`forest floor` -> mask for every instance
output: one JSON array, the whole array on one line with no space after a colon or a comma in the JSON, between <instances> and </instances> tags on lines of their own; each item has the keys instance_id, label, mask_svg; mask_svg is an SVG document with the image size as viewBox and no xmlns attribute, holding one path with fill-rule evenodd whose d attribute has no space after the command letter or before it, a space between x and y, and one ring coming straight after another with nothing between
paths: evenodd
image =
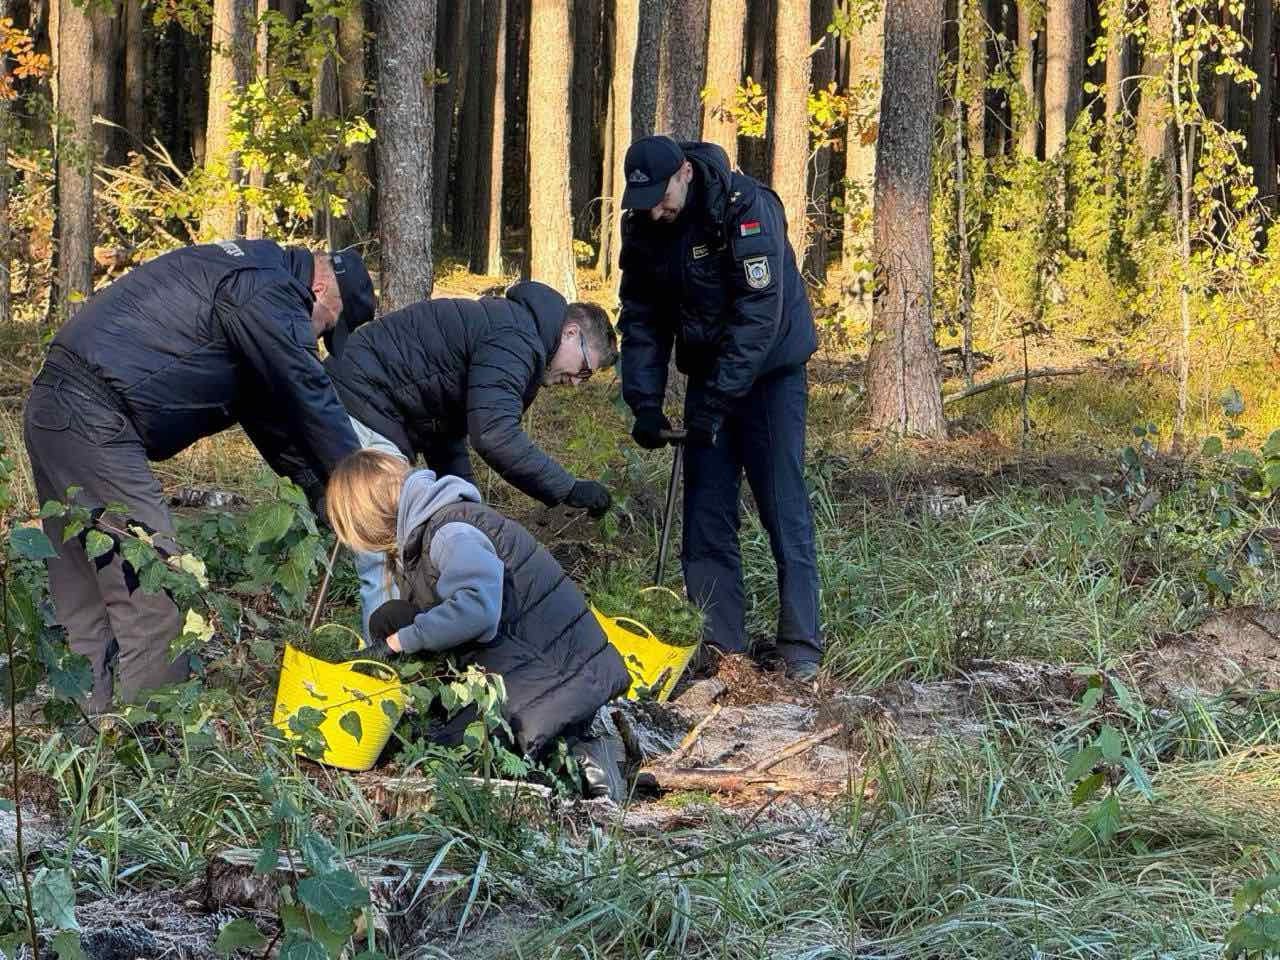
<instances>
[{"instance_id":1,"label":"forest floor","mask_svg":"<svg viewBox=\"0 0 1280 960\"><path fill-rule=\"evenodd\" d=\"M624 806L495 790L444 778L416 805L397 795L413 772L393 766L351 776L303 760L273 761L272 770L374 891L373 925L380 949L400 957L808 958L1218 957L1237 918L1233 894L1280 865L1280 503L1221 494L1238 467L1168 450L1169 381L1156 371L1100 362L1089 373L1032 385L1026 442L1019 387L1003 388L949 407L957 437L948 443L889 443L855 428L863 411L856 358L829 350L813 363L809 475L818 530L828 661L817 689L799 687L741 657L728 660L715 679L684 684L670 704L622 708L619 722L638 743L647 771ZM122 727L78 747L33 720L24 732L23 808L29 813L28 863L72 867L83 943L89 957L212 957L215 932L232 917L250 917L270 939L276 916L228 862L260 847L266 814L250 749L270 711L277 667L250 652L250 637L216 653L207 685L230 695L234 709L189 725L212 724L211 743L185 732L164 742ZM482 493L531 527L590 592L648 581L669 461L631 446L614 382L593 382L575 393L549 388L529 412L530 433L579 475L604 477L619 497L611 523L534 506L481 469ZM258 462L243 436L228 432L156 468L168 490L226 490L253 501ZM1250 399L1229 449L1257 449L1280 421L1275 371L1264 359L1228 372ZM768 542L748 508L742 529L751 636L766 648L776 610ZM10 449L20 451L20 398L37 344L0 362L0 428ZM1222 433L1219 384L1199 386L1190 435ZM355 617L355 574L341 562L325 616L349 622ZM1141 449L1132 427L1162 426L1155 449ZM1012 353L978 374L979 381L1017 368ZM12 848L12 815L0 813L0 846ZM1210 588L1209 569L1229 577L1231 594ZM1101 741L1106 749L1083 765L1078 754Z\"/></svg>"}]
</instances>

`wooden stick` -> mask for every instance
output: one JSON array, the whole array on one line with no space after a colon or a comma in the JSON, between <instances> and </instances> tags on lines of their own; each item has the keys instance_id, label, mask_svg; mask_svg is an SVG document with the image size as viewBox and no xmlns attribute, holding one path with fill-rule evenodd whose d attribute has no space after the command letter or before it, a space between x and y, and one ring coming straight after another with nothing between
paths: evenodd
<instances>
[{"instance_id":1,"label":"wooden stick","mask_svg":"<svg viewBox=\"0 0 1280 960\"><path fill-rule=\"evenodd\" d=\"M843 726L838 724L796 741L779 751L766 757L743 769L743 773L762 773L769 770L786 760L809 751L815 747L833 738L842 731Z\"/></svg>"},{"instance_id":2,"label":"wooden stick","mask_svg":"<svg viewBox=\"0 0 1280 960\"><path fill-rule=\"evenodd\" d=\"M718 702L713 707L710 713L695 725L683 739L675 751L666 758L668 763L671 764L687 755L709 723L717 717L723 708Z\"/></svg>"},{"instance_id":3,"label":"wooden stick","mask_svg":"<svg viewBox=\"0 0 1280 960\"><path fill-rule=\"evenodd\" d=\"M944 405L963 400L1001 386L1026 381L1032 379L1046 377L1079 375L1087 372L1089 368L1079 367L1071 368L1042 368L1013 374L982 383L956 393L944 396L942 401Z\"/></svg>"}]
</instances>

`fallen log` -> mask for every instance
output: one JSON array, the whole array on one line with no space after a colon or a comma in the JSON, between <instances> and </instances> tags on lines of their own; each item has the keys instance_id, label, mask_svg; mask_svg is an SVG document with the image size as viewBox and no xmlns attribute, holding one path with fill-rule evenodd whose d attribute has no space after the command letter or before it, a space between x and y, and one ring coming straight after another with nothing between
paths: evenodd
<instances>
[{"instance_id":1,"label":"fallen log","mask_svg":"<svg viewBox=\"0 0 1280 960\"><path fill-rule=\"evenodd\" d=\"M1090 368L1080 367L1070 368L1041 368L997 378L949 395L945 395L942 399L944 405L960 401L1002 386L1038 378L1081 375Z\"/></svg>"}]
</instances>

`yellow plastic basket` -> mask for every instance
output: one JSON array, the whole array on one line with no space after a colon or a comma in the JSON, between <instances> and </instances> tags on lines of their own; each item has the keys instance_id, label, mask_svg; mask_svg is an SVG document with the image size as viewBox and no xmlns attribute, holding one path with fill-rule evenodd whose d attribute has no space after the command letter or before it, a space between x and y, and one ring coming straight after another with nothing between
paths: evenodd
<instances>
[{"instance_id":1,"label":"yellow plastic basket","mask_svg":"<svg viewBox=\"0 0 1280 960\"><path fill-rule=\"evenodd\" d=\"M638 621L625 617L608 617L592 606L592 610L611 644L620 652L632 678L632 683L626 697L637 700L642 690L656 691L656 699L665 702L670 696L698 646L677 647L664 642Z\"/></svg>"},{"instance_id":2,"label":"yellow plastic basket","mask_svg":"<svg viewBox=\"0 0 1280 960\"><path fill-rule=\"evenodd\" d=\"M326 714L318 729L325 737L327 748L320 760L331 766L361 772L371 768L389 740L399 716L403 713L406 696L395 670L385 664L370 660L330 663L311 656L286 644L272 723L287 736L292 737L288 720L303 707L309 706ZM358 739L342 727L342 718L352 712L359 718L361 735ZM352 669L361 664L376 668L378 675L372 676ZM390 714L384 704L390 703L395 708Z\"/></svg>"}]
</instances>

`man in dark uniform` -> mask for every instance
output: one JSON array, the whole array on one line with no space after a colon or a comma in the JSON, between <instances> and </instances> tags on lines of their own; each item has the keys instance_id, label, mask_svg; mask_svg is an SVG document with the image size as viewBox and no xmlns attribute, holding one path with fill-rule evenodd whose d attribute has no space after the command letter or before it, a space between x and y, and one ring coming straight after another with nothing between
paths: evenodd
<instances>
[{"instance_id":1,"label":"man in dark uniform","mask_svg":"<svg viewBox=\"0 0 1280 960\"><path fill-rule=\"evenodd\" d=\"M743 587L738 536L740 482L745 470L777 563L779 583L778 651L791 677L807 681L815 678L822 654L814 530L803 471L807 397L806 362L816 349L816 333L806 290L787 239L785 211L778 197L762 183L730 169L725 151L710 143L678 143L663 135L638 140L626 153L621 256L622 394L636 417L632 436L642 448L660 448L670 424L662 410L670 354L674 346L677 366L689 379L684 415L687 434L682 557L688 595L706 610L704 642L723 652L746 652Z\"/></svg>"},{"instance_id":2,"label":"man in dark uniform","mask_svg":"<svg viewBox=\"0 0 1280 960\"><path fill-rule=\"evenodd\" d=\"M318 357L318 336L336 351L349 331L373 317L373 286L361 258L353 252L318 254L261 240L236 240L179 249L142 264L95 295L55 337L25 409L24 435L40 500L64 500L71 485L78 487L77 501L91 509L120 503L128 516L109 518L117 530L136 525L153 532L161 553L174 552L172 517L148 461L168 459L198 440L240 423L273 468L295 480L316 503L333 466L360 446ZM109 710L114 690L123 700L188 677L186 658L171 659L169 645L180 633L179 611L169 596L144 590L118 548L90 561L81 535L62 543L62 520L47 519L44 526L59 555L47 563L57 618L67 631L71 648L89 659L94 677L90 711Z\"/></svg>"},{"instance_id":3,"label":"man in dark uniform","mask_svg":"<svg viewBox=\"0 0 1280 960\"><path fill-rule=\"evenodd\" d=\"M596 372L613 366L617 358L617 337L603 309L591 303L569 303L554 289L537 281L515 283L502 297L430 299L400 309L359 330L342 353L325 363L362 446L385 451L411 462L420 454L435 473L474 481L468 444L502 479L545 505L564 504L603 517L612 502L608 489L595 480L576 477L534 443L521 426L521 419L544 385L583 383ZM356 552L366 632L371 614L394 594L382 555Z\"/></svg>"}]
</instances>

